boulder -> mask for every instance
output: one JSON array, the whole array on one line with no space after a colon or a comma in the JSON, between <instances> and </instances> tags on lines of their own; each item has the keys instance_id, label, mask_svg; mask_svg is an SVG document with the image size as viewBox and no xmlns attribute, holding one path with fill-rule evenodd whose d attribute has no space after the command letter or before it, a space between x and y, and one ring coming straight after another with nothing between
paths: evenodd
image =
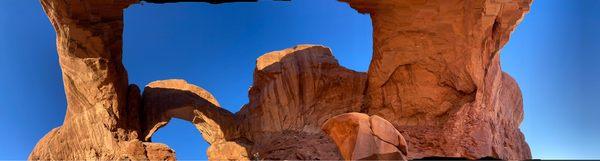
<instances>
[{"instance_id":1,"label":"boulder","mask_svg":"<svg viewBox=\"0 0 600 161\"><path fill-rule=\"evenodd\" d=\"M229 160L242 161L246 161L250 160L251 157L248 155L250 154L248 150L250 149L249 145L241 141L227 141L225 142L220 142L209 146L206 152L209 159L210 160Z\"/></svg>"},{"instance_id":2,"label":"boulder","mask_svg":"<svg viewBox=\"0 0 600 161\"><path fill-rule=\"evenodd\" d=\"M371 116L361 113L346 113L331 118L323 124L322 129L333 139L345 160L407 160L407 146L406 142L400 133L395 129L393 125L386 120L376 115Z\"/></svg>"},{"instance_id":3,"label":"boulder","mask_svg":"<svg viewBox=\"0 0 600 161\"><path fill-rule=\"evenodd\" d=\"M159 143L144 142L143 144L146 151L147 151L148 155L147 154L148 160L152 160L171 161L176 161L175 152L166 145Z\"/></svg>"}]
</instances>

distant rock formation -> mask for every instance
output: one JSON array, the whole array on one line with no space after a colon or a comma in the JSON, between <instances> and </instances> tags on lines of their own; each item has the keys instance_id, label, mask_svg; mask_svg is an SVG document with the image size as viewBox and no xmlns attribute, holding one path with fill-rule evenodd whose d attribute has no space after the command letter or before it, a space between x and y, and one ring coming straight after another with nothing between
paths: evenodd
<instances>
[{"instance_id":1,"label":"distant rock formation","mask_svg":"<svg viewBox=\"0 0 600 161\"><path fill-rule=\"evenodd\" d=\"M346 158L358 159L380 153L377 148L352 148L336 143L341 139L335 129L351 129L335 123L340 114L355 112L352 116L359 127L383 128L382 132L371 131L373 135L355 135L386 142L380 146L392 148L395 159L414 159L430 157L476 158L494 158L512 160L531 159L530 150L519 127L523 117L522 97L517 83L500 68L499 51L509 38L510 34L529 9L532 0L462 0L398 1L342 0L361 13L370 14L373 24L373 57L368 73L357 72L341 67L328 48L322 46L304 45L265 54L257 59L253 85L249 92L250 102L235 114L223 109L209 92L181 80L156 81L146 86L142 95L137 85L129 85L126 71L121 62L122 50L123 10L138 0L40 0L57 33L57 48L63 75L67 100L67 112L63 125L54 129L41 139L28 158L32 160L175 160L174 151L162 144L150 142L152 134L174 117L192 122L211 145L206 152L210 160L289 159L323 159L332 160ZM407 143L391 141L389 136L403 136ZM380 123L364 122L366 120L380 120ZM377 160L388 156L374 155ZM328 118L332 123L323 127ZM321 131L321 126L330 134ZM209 1L215 3L229 1Z\"/></svg>"},{"instance_id":2,"label":"distant rock formation","mask_svg":"<svg viewBox=\"0 0 600 161\"><path fill-rule=\"evenodd\" d=\"M144 90L143 95L142 118L144 118L142 123L143 127L144 141L150 141L151 137L154 132L168 123L170 119L174 117L191 122L200 132L205 140L210 144L208 158L218 160L227 159L244 160L248 160L248 148L246 144L242 143L236 143L236 139L239 139L239 135L234 117L232 113L222 108L212 94L205 90L194 85L190 84L183 80L173 80L156 81L148 84Z\"/></svg>"}]
</instances>

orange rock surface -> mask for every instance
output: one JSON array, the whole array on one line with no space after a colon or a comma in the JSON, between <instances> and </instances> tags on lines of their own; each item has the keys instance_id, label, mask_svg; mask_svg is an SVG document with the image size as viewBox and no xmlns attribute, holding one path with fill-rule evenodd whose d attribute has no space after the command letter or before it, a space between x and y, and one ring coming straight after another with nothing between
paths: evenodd
<instances>
[{"instance_id":1,"label":"orange rock surface","mask_svg":"<svg viewBox=\"0 0 600 161\"><path fill-rule=\"evenodd\" d=\"M268 53L261 56L257 60L253 84L249 92L250 102L243 107L236 115L240 125L240 134L255 144L253 152L257 152L265 159L319 159L324 160L341 159L334 144L322 132L320 127L328 118L340 114L359 110L362 102L362 94L366 80L366 74L349 70L340 66L328 48L322 46L306 45L302 45L291 48ZM286 149L285 153L265 151L265 149Z\"/></svg>"},{"instance_id":2,"label":"orange rock surface","mask_svg":"<svg viewBox=\"0 0 600 161\"><path fill-rule=\"evenodd\" d=\"M407 144L401 134L397 131L393 125L386 120L376 115L371 116L361 113L346 113L331 118L324 123L322 127L325 133L327 133L335 142L345 160L407 160Z\"/></svg>"},{"instance_id":3,"label":"orange rock surface","mask_svg":"<svg viewBox=\"0 0 600 161\"><path fill-rule=\"evenodd\" d=\"M212 160L234 159L237 160L248 160L247 150L247 145L240 143L236 143L236 139L239 138L239 135L234 117L232 113L220 107L219 103L213 95L202 88L188 83L184 80L171 79L153 82L147 85L142 95L143 99L142 112L144 141L151 141L152 134L168 123L171 118L178 118L193 123L202 135L204 139L211 145L208 149L208 158Z\"/></svg>"},{"instance_id":4,"label":"orange rock surface","mask_svg":"<svg viewBox=\"0 0 600 161\"><path fill-rule=\"evenodd\" d=\"M29 160L79 160L84 159L107 160L134 159L148 159L146 150L139 138L140 132L137 126L138 119L137 114L137 109L129 109L128 102L129 91L127 74L121 62L123 19L123 9L134 1L124 0L94 0L90 1L68 0L41 0L42 5L54 27L57 35L57 47L63 78L67 104L67 110L63 125L54 129L44 136L35 147L30 155Z\"/></svg>"},{"instance_id":5,"label":"orange rock surface","mask_svg":"<svg viewBox=\"0 0 600 161\"><path fill-rule=\"evenodd\" d=\"M500 50L508 40L511 33L529 9L532 0L436 0L392 1L344 0L361 13L369 13L373 23L374 51L368 74L368 80L363 111L369 114L379 115L393 123L403 134L409 143L409 158L419 158L431 156L465 157L471 159L490 157L513 160L531 158L530 151L518 127L522 120L523 114L520 92L515 83L505 83L512 79L500 70L499 58ZM507 97L501 93L510 93L519 97Z\"/></svg>"},{"instance_id":6,"label":"orange rock surface","mask_svg":"<svg viewBox=\"0 0 600 161\"><path fill-rule=\"evenodd\" d=\"M363 158L389 151L401 152L404 159L416 159L426 157L461 157L472 159L487 157L514 160L531 159L530 150L519 127L523 117L522 97L517 83L500 68L499 51L508 40L511 33L529 9L532 0L413 0L409 1L391 0L342 0L361 13L369 14L373 22L373 57L368 73L357 72L341 67L328 48L314 45L302 45L265 54L257 59L253 84L249 92L249 102L236 115L223 109L208 91L181 80L168 80L153 82L146 87L142 96L137 85L129 85L126 71L121 63L122 51L123 10L138 0L40 0L57 33L57 45L67 100L67 112L63 125L52 130L40 140L29 156L30 160L175 160L175 152L164 145L150 142L152 134L173 117L191 121L211 145L207 151L210 160L288 159L322 159ZM335 116L350 112L362 112L373 116L367 121L353 122L360 127L369 127L371 134L363 136L375 141L354 143L358 145L369 144L371 148L352 148L333 143L345 139L334 129L353 129L341 124L326 125L329 135L320 130L325 121ZM396 135L407 139L404 144ZM365 116L352 116L361 121Z\"/></svg>"}]
</instances>

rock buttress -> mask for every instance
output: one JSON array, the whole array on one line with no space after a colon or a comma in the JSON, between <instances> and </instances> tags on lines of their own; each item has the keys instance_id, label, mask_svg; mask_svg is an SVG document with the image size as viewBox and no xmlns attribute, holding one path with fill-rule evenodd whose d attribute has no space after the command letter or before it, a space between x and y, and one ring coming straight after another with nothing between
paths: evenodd
<instances>
[{"instance_id":1,"label":"rock buttress","mask_svg":"<svg viewBox=\"0 0 600 161\"><path fill-rule=\"evenodd\" d=\"M28 157L32 160L80 160L84 159L103 160L132 159L147 159L146 151L142 142L138 140L139 128L137 114L138 110L135 103L136 96L139 100L139 91L130 93L126 72L121 62L122 50L123 9L135 1L131 0L41 0L42 5L56 31L58 54L62 71L67 103L67 111L63 125L54 129L42 138ZM133 101L128 105L128 96ZM131 89L135 91L136 87L132 86Z\"/></svg>"},{"instance_id":2,"label":"rock buttress","mask_svg":"<svg viewBox=\"0 0 600 161\"><path fill-rule=\"evenodd\" d=\"M518 127L523 117L523 112L519 89L509 76L501 73L499 61L499 50L508 41L510 34L529 9L532 0L423 0L401 1L342 0L348 3L359 12L370 14L373 24L373 55L368 73L368 80L363 111L371 115L379 115L393 123L403 134L409 144L409 159L433 156L464 157L472 159L486 157L514 160L530 159L531 155L527 144Z\"/></svg>"}]
</instances>

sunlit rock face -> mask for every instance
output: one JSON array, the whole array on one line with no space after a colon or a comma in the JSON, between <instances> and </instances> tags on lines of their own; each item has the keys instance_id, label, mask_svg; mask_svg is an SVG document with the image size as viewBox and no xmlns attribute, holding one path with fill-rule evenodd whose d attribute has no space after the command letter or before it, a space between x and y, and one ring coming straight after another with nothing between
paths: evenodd
<instances>
[{"instance_id":1,"label":"sunlit rock face","mask_svg":"<svg viewBox=\"0 0 600 161\"><path fill-rule=\"evenodd\" d=\"M122 159L145 160L175 160L175 152L165 145L149 142L153 133L173 117L191 121L211 145L207 151L210 160L284 159L342 159L344 150L335 145L335 139L320 130L325 121L337 115L352 112L362 112L371 116L376 115L390 122L406 141L406 149L395 146L408 159L431 157L452 157L473 159L487 157L514 160L531 158L530 150L519 127L523 117L522 97L517 83L500 68L499 51L509 38L510 34L529 9L531 0L416 0L406 1L342 0L361 13L370 14L373 22L373 57L368 73L357 72L341 67L328 48L316 45L301 45L265 54L257 59L253 84L249 92L249 102L236 114L224 110L209 92L182 80L165 80L148 84L142 96L137 86L128 84L127 74L121 62L122 50L123 10L138 0L40 0L57 34L57 48L62 71L67 101L67 113L63 125L54 129L41 139L28 158L34 160L118 160ZM396 136L385 132L375 136ZM356 154L367 154L370 150L360 151Z\"/></svg>"},{"instance_id":2,"label":"sunlit rock face","mask_svg":"<svg viewBox=\"0 0 600 161\"><path fill-rule=\"evenodd\" d=\"M345 160L407 160L407 143L403 137L390 122L376 115L371 116L361 113L347 113L335 116L326 121L322 127L323 131L333 139Z\"/></svg>"},{"instance_id":3,"label":"sunlit rock face","mask_svg":"<svg viewBox=\"0 0 600 161\"><path fill-rule=\"evenodd\" d=\"M248 160L248 145L238 141L239 135L234 117L232 113L220 107L216 98L209 92L202 88L189 83L184 80L175 79L152 82L145 87L142 97L143 101L142 115L143 125L144 141L150 141L152 135L160 128L164 126L169 122L171 118L178 118L193 123L202 135L202 136L210 145L207 152L208 159L215 160L233 159L236 160Z\"/></svg>"},{"instance_id":4,"label":"sunlit rock face","mask_svg":"<svg viewBox=\"0 0 600 161\"><path fill-rule=\"evenodd\" d=\"M67 103L67 111L63 125L52 130L42 138L33 150L29 158L33 160L79 160L84 159L107 160L130 159L148 159L145 147L139 139L139 120L137 116L138 108L132 106L128 108L129 87L126 72L121 62L123 19L123 14L122 10L135 1L125 0L96 0L90 1L68 0L41 0L41 3L56 31L57 41L57 47L63 78ZM133 90L138 89L132 86ZM136 93L131 96L135 97Z\"/></svg>"},{"instance_id":5,"label":"sunlit rock face","mask_svg":"<svg viewBox=\"0 0 600 161\"><path fill-rule=\"evenodd\" d=\"M403 133L409 143L409 158L418 158L430 156L443 156L475 158L490 157L505 159L527 159L532 156L522 134L518 128L523 118L523 112L519 88L509 76L501 71L499 61L499 51L508 40L511 33L529 9L531 0L429 0L395 1L344 0L361 13L370 14L373 24L374 53L368 73L368 80L363 111L381 116L390 121Z\"/></svg>"},{"instance_id":6,"label":"sunlit rock face","mask_svg":"<svg viewBox=\"0 0 600 161\"><path fill-rule=\"evenodd\" d=\"M192 122L199 130L207 142L211 144L238 137L237 136L233 114L226 110L221 108L219 104L212 94L200 87L190 84L183 80L172 79L168 80L156 81L148 84L144 90L143 97L143 115L145 127L144 132L145 136L144 140L148 141L153 133L161 127L167 124L173 117Z\"/></svg>"}]
</instances>

